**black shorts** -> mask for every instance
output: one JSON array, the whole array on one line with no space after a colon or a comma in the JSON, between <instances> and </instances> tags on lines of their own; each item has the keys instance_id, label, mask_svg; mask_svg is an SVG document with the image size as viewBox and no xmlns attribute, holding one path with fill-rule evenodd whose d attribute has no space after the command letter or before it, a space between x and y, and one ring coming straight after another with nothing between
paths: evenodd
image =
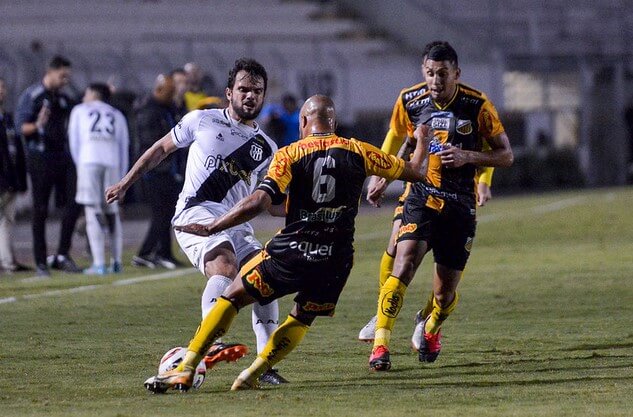
<instances>
[{"instance_id":1,"label":"black shorts","mask_svg":"<svg viewBox=\"0 0 633 417\"><path fill-rule=\"evenodd\" d=\"M394 212L392 219L392 223L399 220L402 220L402 215L404 203L411 190L411 183L405 182L403 188L403 193L399 196L397 205Z\"/></svg>"},{"instance_id":2,"label":"black shorts","mask_svg":"<svg viewBox=\"0 0 633 417\"><path fill-rule=\"evenodd\" d=\"M476 230L476 219L474 209L456 202L446 202L441 212L428 207L420 200L410 198L405 201L402 218L402 224L398 233L397 242L408 240L427 241L429 251L433 250L434 259L436 263L455 270L463 271L470 254Z\"/></svg>"},{"instance_id":3,"label":"black shorts","mask_svg":"<svg viewBox=\"0 0 633 417\"><path fill-rule=\"evenodd\" d=\"M288 294L297 293L294 299L300 311L304 313L320 316L333 316L336 304L345 285L352 267L353 260L351 256L343 259L316 266L309 271L296 270L272 257L264 249L245 264L240 271L242 282L247 292L262 304L267 304Z\"/></svg>"}]
</instances>

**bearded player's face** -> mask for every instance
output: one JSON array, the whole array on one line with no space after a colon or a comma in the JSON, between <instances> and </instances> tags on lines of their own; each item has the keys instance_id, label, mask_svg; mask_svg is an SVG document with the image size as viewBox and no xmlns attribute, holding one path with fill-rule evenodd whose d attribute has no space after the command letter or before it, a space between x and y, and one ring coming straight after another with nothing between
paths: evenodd
<instances>
[{"instance_id":1,"label":"bearded player's face","mask_svg":"<svg viewBox=\"0 0 633 417\"><path fill-rule=\"evenodd\" d=\"M236 74L234 86L230 91L227 87L227 96L232 110L238 117L244 121L254 120L258 116L262 109L265 95L264 85L264 81L261 77L253 76L244 71L240 71Z\"/></svg>"}]
</instances>

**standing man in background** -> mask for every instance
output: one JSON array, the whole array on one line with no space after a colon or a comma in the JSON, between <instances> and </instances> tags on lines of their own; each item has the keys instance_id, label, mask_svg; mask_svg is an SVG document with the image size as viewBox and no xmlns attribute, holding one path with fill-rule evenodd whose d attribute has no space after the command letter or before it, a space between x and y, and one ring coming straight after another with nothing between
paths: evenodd
<instances>
[{"instance_id":1,"label":"standing man in background","mask_svg":"<svg viewBox=\"0 0 633 417\"><path fill-rule=\"evenodd\" d=\"M182 265L172 254L172 241L171 220L182 184L180 178L176 155L170 155L150 172L145 173L143 177L145 195L148 196L151 209L151 223L145 238L137 254L132 260L132 265L151 268L161 267L172 269ZM161 74L156 78L153 92L141 106L137 112L137 135L141 154L150 149L158 137L162 137L176 125L173 102L175 90L175 86L172 76Z\"/></svg>"},{"instance_id":2,"label":"standing man in background","mask_svg":"<svg viewBox=\"0 0 633 417\"><path fill-rule=\"evenodd\" d=\"M87 274L104 275L109 272L122 272L122 253L123 241L121 225L117 202L109 205L104 200L105 187L115 182L127 172L128 165L129 137L127 123L122 113L107 103L110 96L110 90L106 84L94 83L86 89L82 104L75 107L71 112L68 134L71 154L76 165L78 179L76 201L85 206L86 230L93 260L92 266L83 272ZM112 257L109 271L106 266L105 251L105 241L106 231L110 232Z\"/></svg>"},{"instance_id":3,"label":"standing man in background","mask_svg":"<svg viewBox=\"0 0 633 417\"><path fill-rule=\"evenodd\" d=\"M5 80L0 77L0 269L8 273L31 270L32 269L16 262L12 242L12 229L15 222L16 206L16 200L18 193L26 191L27 187L26 176L26 165L24 151L21 137L16 131L12 115L4 109L7 90Z\"/></svg>"},{"instance_id":4,"label":"standing man in background","mask_svg":"<svg viewBox=\"0 0 633 417\"><path fill-rule=\"evenodd\" d=\"M73 273L81 272L69 254L76 222L81 212L81 206L75 202L76 172L68 146L67 129L68 120L72 106L71 99L60 91L70 82L71 64L65 57L54 56L49 63L42 81L27 88L20 96L17 111L17 127L25 139L26 145L27 165L32 181L33 217L32 225L34 257L38 276L50 276L49 267ZM63 207L60 237L56 255L50 257L47 264L46 223L49 200L54 187L57 205Z\"/></svg>"}]
</instances>

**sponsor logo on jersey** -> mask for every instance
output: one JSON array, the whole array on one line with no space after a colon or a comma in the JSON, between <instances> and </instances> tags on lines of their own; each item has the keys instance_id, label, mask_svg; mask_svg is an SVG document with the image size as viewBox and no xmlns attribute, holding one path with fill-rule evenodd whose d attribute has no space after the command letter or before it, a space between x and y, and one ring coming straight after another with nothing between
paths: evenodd
<instances>
[{"instance_id":1,"label":"sponsor logo on jersey","mask_svg":"<svg viewBox=\"0 0 633 417\"><path fill-rule=\"evenodd\" d=\"M214 123L222 126L229 127L232 125L227 121L219 119L214 117L213 119L212 117L212 123Z\"/></svg>"},{"instance_id":2,"label":"sponsor logo on jersey","mask_svg":"<svg viewBox=\"0 0 633 417\"><path fill-rule=\"evenodd\" d=\"M296 143L297 147L304 150L308 150L329 147L337 145L345 145L349 142L347 139L335 136L324 140L320 139L306 140L302 140Z\"/></svg>"},{"instance_id":3,"label":"sponsor logo on jersey","mask_svg":"<svg viewBox=\"0 0 633 417\"><path fill-rule=\"evenodd\" d=\"M473 237L468 237L465 244L465 249L467 252L471 252L474 239Z\"/></svg>"},{"instance_id":4,"label":"sponsor logo on jersey","mask_svg":"<svg viewBox=\"0 0 633 417\"><path fill-rule=\"evenodd\" d=\"M260 294L264 297L270 297L274 292L272 288L264 281L261 275L257 269L254 269L247 273L244 278L248 284L250 284L253 288L257 289Z\"/></svg>"},{"instance_id":5,"label":"sponsor logo on jersey","mask_svg":"<svg viewBox=\"0 0 633 417\"><path fill-rule=\"evenodd\" d=\"M405 234L415 232L417 229L417 224L413 223L409 223L405 225L404 225L399 228L398 234L398 238Z\"/></svg>"},{"instance_id":6,"label":"sponsor logo on jersey","mask_svg":"<svg viewBox=\"0 0 633 417\"><path fill-rule=\"evenodd\" d=\"M317 260L317 258L326 258L331 256L333 250L334 244L322 244L310 242L303 241L299 242L295 241L289 242L289 248L301 252L306 259L311 261L313 260Z\"/></svg>"},{"instance_id":7,"label":"sponsor logo on jersey","mask_svg":"<svg viewBox=\"0 0 633 417\"><path fill-rule=\"evenodd\" d=\"M451 119L447 117L434 117L431 122L431 128L435 130L442 130L447 131L450 129L450 125Z\"/></svg>"},{"instance_id":8,"label":"sponsor logo on jersey","mask_svg":"<svg viewBox=\"0 0 633 417\"><path fill-rule=\"evenodd\" d=\"M233 176L237 176L246 183L249 187L251 183L251 176L249 172L241 168L241 166L239 162L231 158L225 160L222 155L209 155L206 160L204 165L206 169L217 169L227 173Z\"/></svg>"},{"instance_id":9,"label":"sponsor logo on jersey","mask_svg":"<svg viewBox=\"0 0 633 417\"><path fill-rule=\"evenodd\" d=\"M485 128L487 132L492 132L493 128L493 121L492 116L489 111L483 109L482 113L483 123Z\"/></svg>"},{"instance_id":10,"label":"sponsor logo on jersey","mask_svg":"<svg viewBox=\"0 0 633 417\"><path fill-rule=\"evenodd\" d=\"M254 160L259 162L263 159L263 155L264 151L261 145L260 145L256 143L252 143L251 146L249 154L253 159Z\"/></svg>"},{"instance_id":11,"label":"sponsor logo on jersey","mask_svg":"<svg viewBox=\"0 0 633 417\"><path fill-rule=\"evenodd\" d=\"M390 291L385 294L381 300L381 309L384 315L391 318L396 318L402 306L403 302L403 296L400 292Z\"/></svg>"},{"instance_id":12,"label":"sponsor logo on jersey","mask_svg":"<svg viewBox=\"0 0 633 417\"><path fill-rule=\"evenodd\" d=\"M310 222L317 222L334 223L341 217L342 213L346 208L346 206L341 206L337 208L331 208L325 207L319 208L316 212L312 212L302 209L299 212L300 220Z\"/></svg>"},{"instance_id":13,"label":"sponsor logo on jersey","mask_svg":"<svg viewBox=\"0 0 633 417\"><path fill-rule=\"evenodd\" d=\"M412 91L407 92L403 94L403 99L406 103L407 102L419 96L425 92L426 88L424 87L419 89Z\"/></svg>"},{"instance_id":14,"label":"sponsor logo on jersey","mask_svg":"<svg viewBox=\"0 0 633 417\"><path fill-rule=\"evenodd\" d=\"M221 132L216 136L216 140L221 141L223 142L224 140L224 138Z\"/></svg>"},{"instance_id":15,"label":"sponsor logo on jersey","mask_svg":"<svg viewBox=\"0 0 633 417\"><path fill-rule=\"evenodd\" d=\"M249 139L249 136L236 129L233 128L232 127L230 133L232 134L230 135L237 136L246 140Z\"/></svg>"},{"instance_id":16,"label":"sponsor logo on jersey","mask_svg":"<svg viewBox=\"0 0 633 417\"><path fill-rule=\"evenodd\" d=\"M279 153L275 160L275 164L272 166L274 174L276 178L280 178L284 176L286 174L288 166L289 166L289 160L286 156L285 154Z\"/></svg>"},{"instance_id":17,"label":"sponsor logo on jersey","mask_svg":"<svg viewBox=\"0 0 633 417\"><path fill-rule=\"evenodd\" d=\"M369 159L372 163L380 168L385 169L390 169L393 165L389 157L385 154L378 153L370 150L366 152L367 159Z\"/></svg>"},{"instance_id":18,"label":"sponsor logo on jersey","mask_svg":"<svg viewBox=\"0 0 633 417\"><path fill-rule=\"evenodd\" d=\"M429 154L435 154L445 149L445 148L444 144L442 144L440 139L436 136L434 136L432 140L429 143Z\"/></svg>"},{"instance_id":19,"label":"sponsor logo on jersey","mask_svg":"<svg viewBox=\"0 0 633 417\"><path fill-rule=\"evenodd\" d=\"M430 96L425 98L415 100L410 102L406 104L406 108L408 112L409 111L417 109L426 106L430 104L431 100Z\"/></svg>"},{"instance_id":20,"label":"sponsor logo on jersey","mask_svg":"<svg viewBox=\"0 0 633 417\"><path fill-rule=\"evenodd\" d=\"M307 301L307 302L301 305L302 310L306 311L307 312L320 312L332 310L336 307L334 303L325 303L321 304L309 301Z\"/></svg>"},{"instance_id":21,"label":"sponsor logo on jersey","mask_svg":"<svg viewBox=\"0 0 633 417\"><path fill-rule=\"evenodd\" d=\"M456 124L456 130L459 134L464 135L468 135L472 133L473 132L473 128L472 123L470 120L458 120Z\"/></svg>"}]
</instances>

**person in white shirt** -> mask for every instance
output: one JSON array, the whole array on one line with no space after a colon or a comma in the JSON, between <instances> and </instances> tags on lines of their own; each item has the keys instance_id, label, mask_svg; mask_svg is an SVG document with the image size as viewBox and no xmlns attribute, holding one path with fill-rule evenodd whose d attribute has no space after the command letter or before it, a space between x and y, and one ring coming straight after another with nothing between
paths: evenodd
<instances>
[{"instance_id":1,"label":"person in white shirt","mask_svg":"<svg viewBox=\"0 0 633 417\"><path fill-rule=\"evenodd\" d=\"M77 168L77 191L75 199L77 203L84 205L86 220L86 230L93 259L92 266L83 272L87 274L103 275L109 272L119 273L122 269L121 263L122 251L122 230L117 203L107 204L104 197L106 186L116 181L127 171L129 160L129 134L126 120L122 113L107 103L111 92L106 84L93 83L86 89L83 99L83 103L74 107L70 115L68 131L70 151ZM109 270L106 265L105 252L105 240L108 230L111 236L111 251L112 257Z\"/></svg>"},{"instance_id":2,"label":"person in white shirt","mask_svg":"<svg viewBox=\"0 0 633 417\"><path fill-rule=\"evenodd\" d=\"M189 113L169 132L144 153L125 176L118 183L105 190L108 203L121 200L131 185L178 148L189 147L184 184L178 200L172 224L207 223L227 212L243 198L252 193L266 173L277 147L274 141L261 131L255 120L262 108L267 85L267 74L263 66L253 59L237 59L230 72L225 94L230 106L224 109L195 110ZM261 250L262 245L253 235L251 224L246 223L213 236L201 237L176 231L176 239L192 264L207 277L207 284L202 295L201 305L203 319L238 274L239 268ZM253 329L256 335L258 352L262 350L278 325L279 316L277 303L273 302L265 305L254 304L252 318ZM249 349L242 344L227 344L220 342L211 346L205 358L207 369L221 361L234 361L245 355ZM278 384L287 381L271 370L260 379L265 383ZM285 216L285 209L278 206L271 213Z\"/></svg>"}]
</instances>

